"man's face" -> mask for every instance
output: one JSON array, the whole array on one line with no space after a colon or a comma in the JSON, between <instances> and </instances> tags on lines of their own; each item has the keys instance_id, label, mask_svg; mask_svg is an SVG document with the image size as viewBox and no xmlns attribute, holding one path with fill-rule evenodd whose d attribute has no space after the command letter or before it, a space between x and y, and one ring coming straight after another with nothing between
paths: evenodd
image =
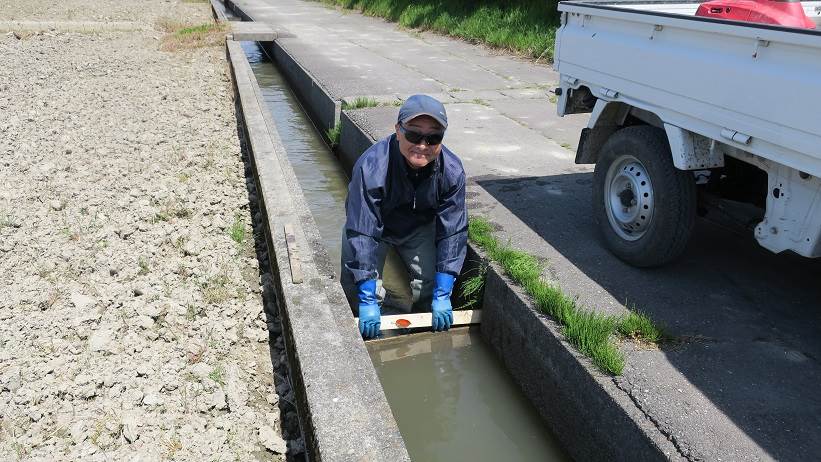
<instances>
[{"instance_id":1,"label":"man's face","mask_svg":"<svg viewBox=\"0 0 821 462\"><path fill-rule=\"evenodd\" d=\"M417 143L413 143L408 140L406 134L402 131L399 122L395 126L400 151L405 158L409 166L414 169L418 169L424 167L435 160L441 151L441 143L432 145L428 144L423 138ZM404 124L405 130L411 132L423 135L442 134L443 130L440 124L434 118L427 116L420 116L411 120Z\"/></svg>"}]
</instances>

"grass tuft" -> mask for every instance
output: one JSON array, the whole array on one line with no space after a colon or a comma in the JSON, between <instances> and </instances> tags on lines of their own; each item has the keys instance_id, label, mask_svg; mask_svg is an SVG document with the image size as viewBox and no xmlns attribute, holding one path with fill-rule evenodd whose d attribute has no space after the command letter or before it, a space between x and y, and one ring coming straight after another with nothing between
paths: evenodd
<instances>
[{"instance_id":1,"label":"grass tuft","mask_svg":"<svg viewBox=\"0 0 821 462\"><path fill-rule=\"evenodd\" d=\"M228 300L233 297L230 286L230 278L225 274L221 273L207 278L201 285L201 290L204 302L208 304L219 304Z\"/></svg>"},{"instance_id":2,"label":"grass tuft","mask_svg":"<svg viewBox=\"0 0 821 462\"><path fill-rule=\"evenodd\" d=\"M342 107L343 110L348 110L365 108L376 107L380 105L380 104L376 99L367 97L358 97L351 103L343 102Z\"/></svg>"},{"instance_id":3,"label":"grass tuft","mask_svg":"<svg viewBox=\"0 0 821 462\"><path fill-rule=\"evenodd\" d=\"M480 301L482 297L482 292L484 288L488 266L487 262L481 262L476 270L476 274L464 280L461 285L462 297L466 300L464 304L454 309L457 310L463 310L474 309Z\"/></svg>"},{"instance_id":4,"label":"grass tuft","mask_svg":"<svg viewBox=\"0 0 821 462\"><path fill-rule=\"evenodd\" d=\"M206 23L195 25L181 23L172 19L164 18L159 18L156 23L157 27L167 33L163 38L161 42L160 49L164 51L175 51L205 47L220 46L224 44L227 27L224 23Z\"/></svg>"},{"instance_id":5,"label":"grass tuft","mask_svg":"<svg viewBox=\"0 0 821 462\"><path fill-rule=\"evenodd\" d=\"M540 311L553 317L562 327L563 333L569 342L580 352L589 357L602 372L620 376L624 367L624 358L613 340L618 335L655 344L663 339L662 330L654 324L650 318L641 312L631 311L626 317L615 317L580 308L576 299L566 294L559 288L542 279L543 265L533 256L500 243L493 235L493 226L483 217L470 217L468 231L469 239L484 250L491 259L499 263L509 277L524 288L533 299L536 306Z\"/></svg>"},{"instance_id":6,"label":"grass tuft","mask_svg":"<svg viewBox=\"0 0 821 462\"><path fill-rule=\"evenodd\" d=\"M338 146L341 135L341 124L337 123L333 128L327 129L325 133L328 140L332 148Z\"/></svg>"},{"instance_id":7,"label":"grass tuft","mask_svg":"<svg viewBox=\"0 0 821 462\"><path fill-rule=\"evenodd\" d=\"M240 245L244 244L246 237L246 230L245 225L240 214L236 214L235 218L233 223L229 229L229 235L233 241Z\"/></svg>"},{"instance_id":8,"label":"grass tuft","mask_svg":"<svg viewBox=\"0 0 821 462\"><path fill-rule=\"evenodd\" d=\"M618 331L622 336L633 339L652 344L656 344L660 343L665 339L665 335L662 329L654 324L653 322L646 314L639 311L630 311L628 315L619 319L616 327Z\"/></svg>"},{"instance_id":9,"label":"grass tuft","mask_svg":"<svg viewBox=\"0 0 821 462\"><path fill-rule=\"evenodd\" d=\"M144 257L140 257L138 260L138 267L139 265L138 275L145 275L149 273L150 271L150 267L148 262Z\"/></svg>"},{"instance_id":10,"label":"grass tuft","mask_svg":"<svg viewBox=\"0 0 821 462\"><path fill-rule=\"evenodd\" d=\"M429 30L462 38L470 42L478 42L512 51L530 57L552 59L556 30L559 24L559 16L555 1L517 0L486 0L475 2L464 0L321 0L323 3L358 10L367 15L381 17L397 23L404 27L421 30Z\"/></svg>"},{"instance_id":11,"label":"grass tuft","mask_svg":"<svg viewBox=\"0 0 821 462\"><path fill-rule=\"evenodd\" d=\"M208 377L216 383L222 386L226 385L225 384L225 375L226 371L222 365L218 365L209 373Z\"/></svg>"},{"instance_id":12,"label":"grass tuft","mask_svg":"<svg viewBox=\"0 0 821 462\"><path fill-rule=\"evenodd\" d=\"M0 231L7 227L11 227L15 228L20 226L13 215L9 212L5 212L0 215Z\"/></svg>"}]
</instances>

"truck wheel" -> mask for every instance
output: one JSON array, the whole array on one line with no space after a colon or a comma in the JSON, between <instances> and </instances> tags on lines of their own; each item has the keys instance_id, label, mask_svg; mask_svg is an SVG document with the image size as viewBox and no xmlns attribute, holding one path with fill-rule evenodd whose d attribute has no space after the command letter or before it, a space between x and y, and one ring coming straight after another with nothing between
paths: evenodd
<instances>
[{"instance_id":1,"label":"truck wheel","mask_svg":"<svg viewBox=\"0 0 821 462\"><path fill-rule=\"evenodd\" d=\"M594 173L593 204L594 216L606 244L610 251L625 262L638 267L649 267L662 265L678 257L684 250L692 232L696 208L696 196L695 181L690 173L676 169L673 164L669 145L664 131L650 126L635 126L622 129L612 135L601 148Z\"/></svg>"}]
</instances>

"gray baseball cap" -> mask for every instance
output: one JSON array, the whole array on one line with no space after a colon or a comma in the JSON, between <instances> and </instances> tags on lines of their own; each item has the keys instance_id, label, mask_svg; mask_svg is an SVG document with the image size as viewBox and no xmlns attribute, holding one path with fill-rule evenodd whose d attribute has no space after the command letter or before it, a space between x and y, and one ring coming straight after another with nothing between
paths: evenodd
<instances>
[{"instance_id":1,"label":"gray baseball cap","mask_svg":"<svg viewBox=\"0 0 821 462\"><path fill-rule=\"evenodd\" d=\"M402 105L399 110L398 119L400 123L404 124L417 117L423 115L429 116L436 120L445 130L448 125L446 112L443 104L431 96L421 94L417 94L409 97Z\"/></svg>"}]
</instances>

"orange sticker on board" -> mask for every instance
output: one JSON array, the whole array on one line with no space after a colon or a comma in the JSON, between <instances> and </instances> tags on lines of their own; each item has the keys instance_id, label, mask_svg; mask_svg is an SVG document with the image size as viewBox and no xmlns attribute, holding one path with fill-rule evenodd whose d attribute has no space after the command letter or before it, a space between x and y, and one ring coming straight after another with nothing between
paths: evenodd
<instances>
[{"instance_id":1,"label":"orange sticker on board","mask_svg":"<svg viewBox=\"0 0 821 462\"><path fill-rule=\"evenodd\" d=\"M404 319L399 319L395 321L395 325L400 328L408 328L411 324L410 320Z\"/></svg>"}]
</instances>

